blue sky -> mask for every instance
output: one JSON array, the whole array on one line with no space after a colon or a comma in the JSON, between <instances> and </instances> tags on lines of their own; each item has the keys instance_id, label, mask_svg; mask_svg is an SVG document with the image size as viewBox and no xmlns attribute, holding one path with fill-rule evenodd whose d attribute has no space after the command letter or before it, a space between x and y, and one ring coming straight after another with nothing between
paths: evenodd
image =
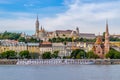
<instances>
[{"instance_id":1,"label":"blue sky","mask_svg":"<svg viewBox=\"0 0 120 80\"><path fill-rule=\"evenodd\" d=\"M119 30L120 28L120 14L119 16L120 10L120 0L0 0L0 32L9 31L20 32L24 32L32 34L34 34L35 30L35 25L36 15L38 14L39 16L40 26L42 26L48 31L53 31L57 29L62 29L60 30L69 29L75 29L77 25L78 26L80 30L80 32L85 33L93 33L98 34L99 32L101 33L105 31L105 22L107 18L109 22L109 27L111 35L112 34L120 34Z\"/></svg>"}]
</instances>

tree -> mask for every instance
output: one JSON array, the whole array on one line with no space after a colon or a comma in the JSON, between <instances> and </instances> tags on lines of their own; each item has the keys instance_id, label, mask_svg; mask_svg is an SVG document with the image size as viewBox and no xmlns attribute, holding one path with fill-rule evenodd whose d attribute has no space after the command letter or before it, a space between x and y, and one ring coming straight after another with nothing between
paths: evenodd
<instances>
[{"instance_id":1,"label":"tree","mask_svg":"<svg viewBox=\"0 0 120 80\"><path fill-rule=\"evenodd\" d=\"M18 41L21 42L25 42L25 38L23 37L19 37Z\"/></svg>"},{"instance_id":2,"label":"tree","mask_svg":"<svg viewBox=\"0 0 120 80\"><path fill-rule=\"evenodd\" d=\"M46 52L42 54L42 59L51 59L51 52Z\"/></svg>"},{"instance_id":3,"label":"tree","mask_svg":"<svg viewBox=\"0 0 120 80\"><path fill-rule=\"evenodd\" d=\"M19 54L19 58L26 59L30 59L31 57L31 56L28 50L24 50L25 51L21 51Z\"/></svg>"},{"instance_id":4,"label":"tree","mask_svg":"<svg viewBox=\"0 0 120 80\"><path fill-rule=\"evenodd\" d=\"M80 58L85 58L86 56L86 52L82 49L77 49L73 51L72 51L71 55L72 56L70 57L76 59L80 54ZM78 56L77 57L77 55L78 55Z\"/></svg>"},{"instance_id":5,"label":"tree","mask_svg":"<svg viewBox=\"0 0 120 80\"><path fill-rule=\"evenodd\" d=\"M114 55L114 59L120 59L120 52L118 52Z\"/></svg>"},{"instance_id":6,"label":"tree","mask_svg":"<svg viewBox=\"0 0 120 80\"><path fill-rule=\"evenodd\" d=\"M5 39L16 40L20 37L20 33L13 33L5 31L5 32L0 34L0 39Z\"/></svg>"},{"instance_id":7,"label":"tree","mask_svg":"<svg viewBox=\"0 0 120 80\"><path fill-rule=\"evenodd\" d=\"M81 59L81 55L79 54L77 54L76 57L76 59Z\"/></svg>"},{"instance_id":8,"label":"tree","mask_svg":"<svg viewBox=\"0 0 120 80\"><path fill-rule=\"evenodd\" d=\"M106 58L115 59L120 59L120 52L112 48L110 48L110 50L106 55L105 54Z\"/></svg>"},{"instance_id":9,"label":"tree","mask_svg":"<svg viewBox=\"0 0 120 80\"><path fill-rule=\"evenodd\" d=\"M93 51L89 51L88 53L87 51L87 58L89 59L94 58L95 59L100 57L96 54L95 55Z\"/></svg>"},{"instance_id":10,"label":"tree","mask_svg":"<svg viewBox=\"0 0 120 80\"><path fill-rule=\"evenodd\" d=\"M52 55L51 53L51 58L58 58L59 56L58 55L59 51L54 51Z\"/></svg>"},{"instance_id":11,"label":"tree","mask_svg":"<svg viewBox=\"0 0 120 80\"><path fill-rule=\"evenodd\" d=\"M3 51L0 55L1 60L2 59L6 59L5 58L7 59L7 54L4 52Z\"/></svg>"},{"instance_id":12,"label":"tree","mask_svg":"<svg viewBox=\"0 0 120 80\"><path fill-rule=\"evenodd\" d=\"M5 59L3 58L12 59L16 59L17 57L17 53L15 51L11 50L4 52L1 54L1 58L2 58Z\"/></svg>"}]
</instances>

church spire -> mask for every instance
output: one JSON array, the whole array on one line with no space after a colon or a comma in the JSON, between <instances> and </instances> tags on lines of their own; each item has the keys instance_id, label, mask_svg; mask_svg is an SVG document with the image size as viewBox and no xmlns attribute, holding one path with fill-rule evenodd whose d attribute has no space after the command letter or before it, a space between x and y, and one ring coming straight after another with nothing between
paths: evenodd
<instances>
[{"instance_id":1,"label":"church spire","mask_svg":"<svg viewBox=\"0 0 120 80\"><path fill-rule=\"evenodd\" d=\"M108 25L108 20L106 20L106 34L110 35L109 34Z\"/></svg>"},{"instance_id":2,"label":"church spire","mask_svg":"<svg viewBox=\"0 0 120 80\"><path fill-rule=\"evenodd\" d=\"M108 24L108 20L106 20L106 26L105 39L105 45L104 43L105 47L105 54L109 52L110 47L109 42L109 33Z\"/></svg>"},{"instance_id":3,"label":"church spire","mask_svg":"<svg viewBox=\"0 0 120 80\"><path fill-rule=\"evenodd\" d=\"M38 16L37 14L36 24L35 22L36 32L36 37L38 37L39 31L39 23Z\"/></svg>"}]
</instances>

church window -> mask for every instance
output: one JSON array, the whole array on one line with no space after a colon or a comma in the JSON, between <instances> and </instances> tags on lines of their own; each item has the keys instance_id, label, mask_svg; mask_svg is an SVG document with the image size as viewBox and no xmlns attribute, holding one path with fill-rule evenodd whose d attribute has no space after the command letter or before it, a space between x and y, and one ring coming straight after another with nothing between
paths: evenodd
<instances>
[{"instance_id":1,"label":"church window","mask_svg":"<svg viewBox=\"0 0 120 80\"><path fill-rule=\"evenodd\" d=\"M97 52L100 54L100 51Z\"/></svg>"}]
</instances>

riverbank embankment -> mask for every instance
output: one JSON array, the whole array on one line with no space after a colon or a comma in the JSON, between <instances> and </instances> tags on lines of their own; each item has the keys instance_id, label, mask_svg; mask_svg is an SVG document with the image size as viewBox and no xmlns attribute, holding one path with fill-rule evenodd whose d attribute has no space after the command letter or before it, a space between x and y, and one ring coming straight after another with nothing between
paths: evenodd
<instances>
[{"instance_id":1,"label":"riverbank embankment","mask_svg":"<svg viewBox=\"0 0 120 80\"><path fill-rule=\"evenodd\" d=\"M0 59L0 65L22 65L20 64L25 65L34 65L35 64L39 65L42 64L40 65L45 64L88 64L103 65L107 65L116 64L120 64L120 59Z\"/></svg>"}]
</instances>

